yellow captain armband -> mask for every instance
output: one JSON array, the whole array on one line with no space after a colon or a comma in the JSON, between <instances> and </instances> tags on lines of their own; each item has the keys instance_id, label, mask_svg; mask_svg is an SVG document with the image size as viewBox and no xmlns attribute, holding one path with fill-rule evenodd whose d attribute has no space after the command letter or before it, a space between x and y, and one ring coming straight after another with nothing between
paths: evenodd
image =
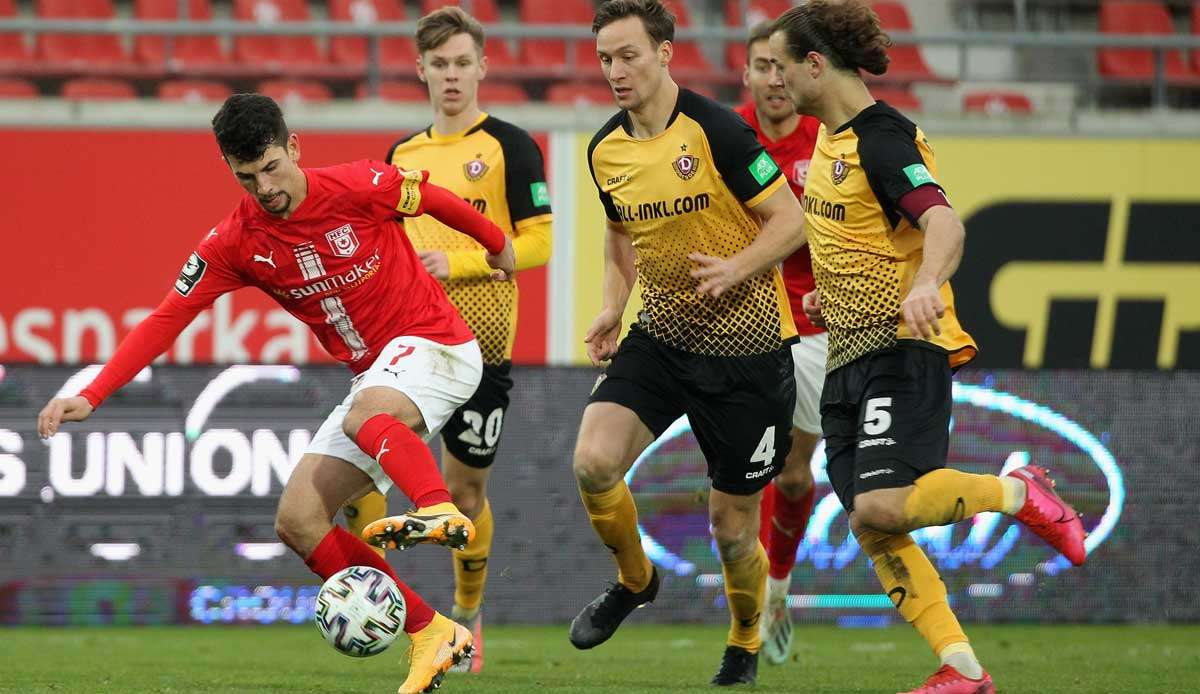
<instances>
[{"instance_id":1,"label":"yellow captain armband","mask_svg":"<svg viewBox=\"0 0 1200 694\"><path fill-rule=\"evenodd\" d=\"M401 171L400 199L395 208L402 214L410 216L415 215L420 208L422 199L420 187L424 180L424 174L421 170Z\"/></svg>"}]
</instances>

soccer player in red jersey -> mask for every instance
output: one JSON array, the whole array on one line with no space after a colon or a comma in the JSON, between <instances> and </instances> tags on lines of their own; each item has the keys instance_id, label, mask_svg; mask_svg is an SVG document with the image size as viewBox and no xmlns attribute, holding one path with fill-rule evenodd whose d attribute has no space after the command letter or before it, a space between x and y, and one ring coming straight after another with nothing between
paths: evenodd
<instances>
[{"instance_id":1,"label":"soccer player in red jersey","mask_svg":"<svg viewBox=\"0 0 1200 694\"><path fill-rule=\"evenodd\" d=\"M384 571L397 582L408 604L405 630L411 637L410 670L400 694L432 691L449 667L472 654L471 632L431 609L368 544L331 522L341 505L373 487L384 493L394 483L412 500L418 511L397 518L388 532L371 538L378 544L405 547L422 541L463 547L474 534L472 523L454 506L426 441L436 435L454 411L472 396L481 379L482 360L474 337L435 279L424 268L397 218L427 214L481 242L496 279L508 278L516 268L512 245L501 230L459 197L427 182L427 172L405 171L379 161L362 161L325 168L300 169L298 137L289 132L277 103L261 95L240 94L230 97L213 119L213 130L226 162L247 194L230 215L207 233L158 308L131 332L96 379L76 396L51 400L39 414L39 435L52 437L63 422L84 420L109 396L169 347L182 330L220 295L244 286L257 286L310 328L330 354L354 371L349 394L318 430L283 491L275 520L279 537L324 579L347 567L362 564Z\"/></svg>"},{"instance_id":2,"label":"soccer player in red jersey","mask_svg":"<svg viewBox=\"0 0 1200 694\"><path fill-rule=\"evenodd\" d=\"M797 549L805 534L815 495L810 461L821 436L820 401L826 366L827 336L823 328L815 326L807 319L802 304L803 296L815 288L809 249L804 245L784 261L782 273L800 341L791 346L797 394L792 420L791 447L782 472L764 490L761 505L760 539L767 550L769 561L767 601L760 624L762 652L768 663L778 665L787 661L792 647L792 626L787 600ZM742 80L752 99L736 110L753 127L766 151L780 168L797 199L803 199L804 184L820 124L816 118L798 115L783 86L781 75L771 61L768 45L772 25L762 24L752 30L747 42L748 56Z\"/></svg>"}]
</instances>

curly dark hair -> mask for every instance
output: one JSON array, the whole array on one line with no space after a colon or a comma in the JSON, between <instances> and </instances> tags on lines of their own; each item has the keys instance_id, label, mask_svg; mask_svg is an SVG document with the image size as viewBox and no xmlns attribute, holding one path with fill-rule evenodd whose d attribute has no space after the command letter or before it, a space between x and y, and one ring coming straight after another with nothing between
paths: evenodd
<instances>
[{"instance_id":1,"label":"curly dark hair","mask_svg":"<svg viewBox=\"0 0 1200 694\"><path fill-rule=\"evenodd\" d=\"M273 99L264 95L243 93L229 96L212 120L212 128L223 155L245 162L253 162L261 158L268 147L274 145L285 146L290 134L279 107Z\"/></svg>"},{"instance_id":2,"label":"curly dark hair","mask_svg":"<svg viewBox=\"0 0 1200 694\"><path fill-rule=\"evenodd\" d=\"M879 18L865 0L810 0L805 4L791 8L775 21L773 30L783 32L792 59L801 60L810 51L821 53L838 69L853 71L862 70L879 76L886 72L889 61L886 49L892 45L890 39L880 26Z\"/></svg>"}]
</instances>

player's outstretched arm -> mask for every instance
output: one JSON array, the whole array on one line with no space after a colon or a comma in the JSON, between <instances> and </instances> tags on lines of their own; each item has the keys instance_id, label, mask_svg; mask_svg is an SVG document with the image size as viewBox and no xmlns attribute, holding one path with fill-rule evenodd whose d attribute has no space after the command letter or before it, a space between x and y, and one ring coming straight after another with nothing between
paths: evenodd
<instances>
[{"instance_id":1,"label":"player's outstretched arm","mask_svg":"<svg viewBox=\"0 0 1200 694\"><path fill-rule=\"evenodd\" d=\"M699 281L698 292L717 298L733 286L767 271L785 259L806 242L802 209L788 186L782 186L752 208L762 221L761 230L752 243L734 256L724 259L697 253L691 253L688 257L698 265L690 274Z\"/></svg>"},{"instance_id":2,"label":"player's outstretched arm","mask_svg":"<svg viewBox=\"0 0 1200 694\"><path fill-rule=\"evenodd\" d=\"M961 261L965 237L965 229L957 214L951 207L939 205L925 210L918 219L918 225L924 234L923 257L922 263L914 277L909 293L902 303L901 308L904 321L913 334L928 339L941 334L938 319L945 315L945 305L940 293L940 286L950 279Z\"/></svg>"},{"instance_id":3,"label":"player's outstretched arm","mask_svg":"<svg viewBox=\"0 0 1200 694\"><path fill-rule=\"evenodd\" d=\"M420 185L420 208L422 212L431 216L447 226L473 238L487 250L486 263L496 271L493 275L493 279L506 279L514 275L516 268L515 254L510 240L499 227L469 204L450 191L425 180Z\"/></svg>"},{"instance_id":4,"label":"player's outstretched arm","mask_svg":"<svg viewBox=\"0 0 1200 694\"><path fill-rule=\"evenodd\" d=\"M621 320L636 278L635 255L631 238L618 223L608 221L606 230L605 269L603 292L603 308L587 331L584 339L589 357L593 365L599 366L608 361L616 352L621 329Z\"/></svg>"},{"instance_id":5,"label":"player's outstretched arm","mask_svg":"<svg viewBox=\"0 0 1200 694\"><path fill-rule=\"evenodd\" d=\"M38 417L38 433L41 438L47 439L56 434L62 422L82 421L88 418L94 410L90 402L82 396L75 396L64 398L54 398L43 408Z\"/></svg>"}]
</instances>

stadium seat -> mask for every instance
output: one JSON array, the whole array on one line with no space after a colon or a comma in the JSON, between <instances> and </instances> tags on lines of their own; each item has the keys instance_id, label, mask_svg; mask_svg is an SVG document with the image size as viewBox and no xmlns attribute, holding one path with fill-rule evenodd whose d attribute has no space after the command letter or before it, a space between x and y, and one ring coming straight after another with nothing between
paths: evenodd
<instances>
[{"instance_id":1,"label":"stadium seat","mask_svg":"<svg viewBox=\"0 0 1200 694\"><path fill-rule=\"evenodd\" d=\"M157 91L158 98L165 101L212 102L221 102L233 93L227 84L221 82L200 80L168 80L159 84Z\"/></svg>"},{"instance_id":2,"label":"stadium seat","mask_svg":"<svg viewBox=\"0 0 1200 694\"><path fill-rule=\"evenodd\" d=\"M990 115L1016 114L1025 115L1033 114L1033 104L1027 95L1017 92L993 90L967 93L963 99L963 110L968 113L982 113Z\"/></svg>"},{"instance_id":3,"label":"stadium seat","mask_svg":"<svg viewBox=\"0 0 1200 694\"><path fill-rule=\"evenodd\" d=\"M887 71L882 79L905 82L924 81L938 81L921 54L918 46L913 44L895 45L887 50L890 61ZM901 2L883 1L872 3L872 7L880 19L881 26L886 30L893 30L899 32L913 32L913 24L906 8Z\"/></svg>"},{"instance_id":4,"label":"stadium seat","mask_svg":"<svg viewBox=\"0 0 1200 694\"><path fill-rule=\"evenodd\" d=\"M310 36L239 36L234 38L234 55L237 61L245 66L282 74L310 74L319 71L326 64L315 38ZM311 19L307 2L303 0L234 0L234 16L236 20L268 25L292 21L307 21Z\"/></svg>"},{"instance_id":5,"label":"stadium seat","mask_svg":"<svg viewBox=\"0 0 1200 694\"><path fill-rule=\"evenodd\" d=\"M501 39L490 38L485 41L485 53L488 59L490 69L497 70L501 72L509 71L517 67L518 63L514 53L508 43ZM500 23L501 19L499 10L496 0L470 0L470 10L474 17L484 25L485 32L488 26ZM421 10L423 15L447 5L461 5L460 0L421 0Z\"/></svg>"},{"instance_id":6,"label":"stadium seat","mask_svg":"<svg viewBox=\"0 0 1200 694\"><path fill-rule=\"evenodd\" d=\"M37 36L37 57L49 71L101 73L110 74L128 71L131 61L122 44L120 36L113 34L70 34L44 33ZM78 19L105 20L114 18L114 8L111 0L36 0L36 15L43 19Z\"/></svg>"},{"instance_id":7,"label":"stadium seat","mask_svg":"<svg viewBox=\"0 0 1200 694\"><path fill-rule=\"evenodd\" d=\"M883 101L900 111L905 112L922 110L922 104L916 96L906 89L874 85L870 89L872 95L876 100Z\"/></svg>"},{"instance_id":8,"label":"stadium seat","mask_svg":"<svg viewBox=\"0 0 1200 694\"><path fill-rule=\"evenodd\" d=\"M1163 3L1155 1L1127 0L1105 0L1100 4L1099 27L1102 34L1175 34L1174 27L1169 12ZM1143 81L1153 79L1155 72L1155 54L1149 49L1101 48L1097 50L1098 68L1101 76L1112 79ZM1167 78L1177 82L1191 76L1181 52L1173 50L1165 53L1164 67Z\"/></svg>"},{"instance_id":9,"label":"stadium seat","mask_svg":"<svg viewBox=\"0 0 1200 694\"><path fill-rule=\"evenodd\" d=\"M78 78L66 81L62 88L61 94L63 98L73 100L117 100L136 99L137 95L132 85L124 80L97 78Z\"/></svg>"},{"instance_id":10,"label":"stadium seat","mask_svg":"<svg viewBox=\"0 0 1200 694\"><path fill-rule=\"evenodd\" d=\"M571 82L555 84L549 87L547 91L545 100L550 103L583 106L615 107L614 97L610 87L606 84L600 84L592 82Z\"/></svg>"},{"instance_id":11,"label":"stadium seat","mask_svg":"<svg viewBox=\"0 0 1200 694\"><path fill-rule=\"evenodd\" d=\"M380 84L378 97L383 100L388 101L416 103L423 103L428 101L429 97L428 89L423 84L409 81L385 81ZM368 84L362 83L356 88L356 97L360 99L368 98Z\"/></svg>"},{"instance_id":12,"label":"stadium seat","mask_svg":"<svg viewBox=\"0 0 1200 694\"><path fill-rule=\"evenodd\" d=\"M526 92L519 86L512 83L486 80L480 84L479 93L479 102L484 109L492 105L501 104L519 104L528 102L529 98Z\"/></svg>"},{"instance_id":13,"label":"stadium seat","mask_svg":"<svg viewBox=\"0 0 1200 694\"><path fill-rule=\"evenodd\" d=\"M167 42L164 36L138 35L134 41L134 55L138 61L146 65L165 66L172 72L193 72L228 65L229 59L222 47L217 36L176 36L171 47L171 58L167 60ZM173 21L179 19L179 0L135 0L135 15L139 20L162 21ZM210 0L188 0L188 19L196 21L212 21L213 15Z\"/></svg>"},{"instance_id":14,"label":"stadium seat","mask_svg":"<svg viewBox=\"0 0 1200 694\"><path fill-rule=\"evenodd\" d=\"M598 65L594 40L569 41L562 39L526 39L521 43L519 52L522 64L528 69L545 70L553 74L563 74ZM520 0L520 19L522 23L537 24L551 24L590 25L594 15L594 7L589 0ZM573 55L574 65L568 65L568 55ZM568 54L568 42L572 47L572 52Z\"/></svg>"},{"instance_id":15,"label":"stadium seat","mask_svg":"<svg viewBox=\"0 0 1200 694\"><path fill-rule=\"evenodd\" d=\"M689 80L714 76L716 72L708 60L701 51L700 46L693 41L676 41L673 45L673 56L671 64L672 74ZM666 0L665 5L675 14L677 21L677 27L685 28L691 26L691 22L686 3L682 0Z\"/></svg>"},{"instance_id":16,"label":"stadium seat","mask_svg":"<svg viewBox=\"0 0 1200 694\"><path fill-rule=\"evenodd\" d=\"M793 5L789 0L748 0L746 16L742 15L742 0L727 0L725 10L726 25L730 27L745 27L748 35L749 29L776 18ZM727 44L725 54L727 67L739 72L746 65L747 53L744 40Z\"/></svg>"},{"instance_id":17,"label":"stadium seat","mask_svg":"<svg viewBox=\"0 0 1200 694\"><path fill-rule=\"evenodd\" d=\"M270 97L280 104L303 102L323 103L332 100L332 94L329 88L320 82L311 81L282 79L264 81L259 86L257 92Z\"/></svg>"},{"instance_id":18,"label":"stadium seat","mask_svg":"<svg viewBox=\"0 0 1200 694\"><path fill-rule=\"evenodd\" d=\"M405 19L404 4L399 0L329 0L329 18L334 21L352 22L360 26L366 26L381 22L399 22ZM417 55L414 41L410 36L381 38L380 53L381 67L393 71L400 70L412 74ZM368 38L337 36L330 39L330 59L332 63L349 67L360 72L366 68L369 56Z\"/></svg>"},{"instance_id":19,"label":"stadium seat","mask_svg":"<svg viewBox=\"0 0 1200 694\"><path fill-rule=\"evenodd\" d=\"M23 79L11 78L0 78L0 99L31 99L38 98L39 94L37 89L33 83Z\"/></svg>"},{"instance_id":20,"label":"stadium seat","mask_svg":"<svg viewBox=\"0 0 1200 694\"><path fill-rule=\"evenodd\" d=\"M7 66L27 64L30 60L30 55L23 36L17 33L0 34L0 66ZM0 18L10 19L17 17L17 8L14 0L0 0Z\"/></svg>"}]
</instances>

